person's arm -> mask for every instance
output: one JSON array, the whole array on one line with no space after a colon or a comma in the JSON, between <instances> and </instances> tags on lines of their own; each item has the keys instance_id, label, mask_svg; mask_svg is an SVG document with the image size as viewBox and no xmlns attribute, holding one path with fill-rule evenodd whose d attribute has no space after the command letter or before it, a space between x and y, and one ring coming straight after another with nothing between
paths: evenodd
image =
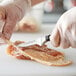
<instances>
[{"instance_id":1,"label":"person's arm","mask_svg":"<svg viewBox=\"0 0 76 76\"><path fill-rule=\"evenodd\" d=\"M26 0L29 1L31 2L31 6L33 6L41 2L45 1L45 0ZM3 0L0 4L1 5L6 5L10 3L14 2L14 0ZM25 1L27 1L25 0L21 0L21 4L22 3Z\"/></svg>"},{"instance_id":2,"label":"person's arm","mask_svg":"<svg viewBox=\"0 0 76 76\"><path fill-rule=\"evenodd\" d=\"M31 5L33 6L39 3L45 1L43 0L31 0Z\"/></svg>"},{"instance_id":3,"label":"person's arm","mask_svg":"<svg viewBox=\"0 0 76 76\"><path fill-rule=\"evenodd\" d=\"M15 6L21 9L23 13L22 14L23 17L25 13L25 11L29 10L29 6L30 8L29 4L31 3L31 7L35 5L44 1L46 0L3 0L0 4L1 6L5 6L6 8L6 6L10 7L12 3L13 4L15 5L13 6L17 5ZM18 13L20 13L19 11Z\"/></svg>"}]
</instances>

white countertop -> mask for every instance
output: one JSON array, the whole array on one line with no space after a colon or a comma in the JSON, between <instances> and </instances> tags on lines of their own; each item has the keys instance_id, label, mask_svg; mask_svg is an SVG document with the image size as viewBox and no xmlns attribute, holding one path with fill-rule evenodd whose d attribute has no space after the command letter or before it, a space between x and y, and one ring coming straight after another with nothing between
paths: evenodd
<instances>
[{"instance_id":1,"label":"white countertop","mask_svg":"<svg viewBox=\"0 0 76 76\"><path fill-rule=\"evenodd\" d=\"M48 66L32 61L22 60L18 60L14 58L7 55L5 51L6 47L7 46L1 46L0 49L0 76L76 76L76 49L72 49L72 48L64 50L64 49L59 48L55 48L48 44L49 47L51 48L58 49L60 51L64 52L67 57L68 58L73 61L73 64L69 66L61 67ZM14 33L11 39L12 41L19 40L24 40L26 41L33 40L41 36L45 35L50 34L54 26L53 25L51 26L45 25L47 26L42 27L42 30L40 32L36 33Z\"/></svg>"}]
</instances>

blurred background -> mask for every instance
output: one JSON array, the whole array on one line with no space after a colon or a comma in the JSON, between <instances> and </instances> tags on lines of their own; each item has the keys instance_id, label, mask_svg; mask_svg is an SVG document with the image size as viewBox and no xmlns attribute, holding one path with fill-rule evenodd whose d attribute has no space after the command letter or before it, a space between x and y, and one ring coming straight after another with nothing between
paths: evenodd
<instances>
[{"instance_id":1,"label":"blurred background","mask_svg":"<svg viewBox=\"0 0 76 76\"><path fill-rule=\"evenodd\" d=\"M36 21L37 19L39 23L39 20L41 24L41 22L44 23L56 23L59 18L63 13L71 8L76 6L76 0L45 0L45 2L43 2L33 7L31 11L32 15L36 18ZM0 0L0 2L2 1L4 0Z\"/></svg>"},{"instance_id":2,"label":"blurred background","mask_svg":"<svg viewBox=\"0 0 76 76\"><path fill-rule=\"evenodd\" d=\"M28 32L37 32L41 30L42 30L42 27L43 29L45 24L46 26L49 25L53 25L54 26L62 14L73 7L75 7L76 5L76 0L43 0L45 1L41 3L36 5L33 7L31 9L28 13L27 11L27 15L25 12L25 15L23 19L18 23L17 24L15 30L15 31ZM48 30L46 28L48 27L45 27L45 30ZM0 1L4 1L5 0L0 0ZM7 0L9 1L11 0Z\"/></svg>"},{"instance_id":3,"label":"blurred background","mask_svg":"<svg viewBox=\"0 0 76 76\"><path fill-rule=\"evenodd\" d=\"M40 23L42 20L42 23L56 23L59 18L63 13L71 8L76 6L76 0L45 0L45 2L43 3L41 3L37 5L32 8L32 15L36 17L36 19L40 20Z\"/></svg>"}]
</instances>

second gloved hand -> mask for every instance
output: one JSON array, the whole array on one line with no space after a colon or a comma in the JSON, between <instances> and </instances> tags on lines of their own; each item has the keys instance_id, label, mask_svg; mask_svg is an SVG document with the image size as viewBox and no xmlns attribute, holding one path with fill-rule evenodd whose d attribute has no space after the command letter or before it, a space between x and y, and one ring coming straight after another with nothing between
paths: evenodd
<instances>
[{"instance_id":1,"label":"second gloved hand","mask_svg":"<svg viewBox=\"0 0 76 76\"><path fill-rule=\"evenodd\" d=\"M60 18L57 23L55 28L52 33L50 38L51 42L52 45L57 47L60 46L64 48L68 48L71 47L76 48L76 7L73 8L64 13Z\"/></svg>"}]
</instances>

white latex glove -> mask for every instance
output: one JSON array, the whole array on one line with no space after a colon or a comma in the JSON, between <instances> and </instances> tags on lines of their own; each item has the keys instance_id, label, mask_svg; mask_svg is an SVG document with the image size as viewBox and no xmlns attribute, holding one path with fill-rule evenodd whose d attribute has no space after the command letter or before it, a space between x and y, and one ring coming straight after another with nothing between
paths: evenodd
<instances>
[{"instance_id":1,"label":"white latex glove","mask_svg":"<svg viewBox=\"0 0 76 76\"><path fill-rule=\"evenodd\" d=\"M0 29L0 37L3 37L7 39L10 39L12 33L17 22L22 19L28 7L28 2L27 1L29 0L5 0L1 3L0 4L0 22L3 22L4 26L1 26L0 24L0 27L3 27L1 28ZM1 30L2 30L2 31L1 32Z\"/></svg>"},{"instance_id":2,"label":"white latex glove","mask_svg":"<svg viewBox=\"0 0 76 76\"><path fill-rule=\"evenodd\" d=\"M60 46L64 48L68 48L71 47L76 48L76 7L73 8L64 13L60 18L57 23L55 28L52 33L50 38L52 45L57 47Z\"/></svg>"}]
</instances>

